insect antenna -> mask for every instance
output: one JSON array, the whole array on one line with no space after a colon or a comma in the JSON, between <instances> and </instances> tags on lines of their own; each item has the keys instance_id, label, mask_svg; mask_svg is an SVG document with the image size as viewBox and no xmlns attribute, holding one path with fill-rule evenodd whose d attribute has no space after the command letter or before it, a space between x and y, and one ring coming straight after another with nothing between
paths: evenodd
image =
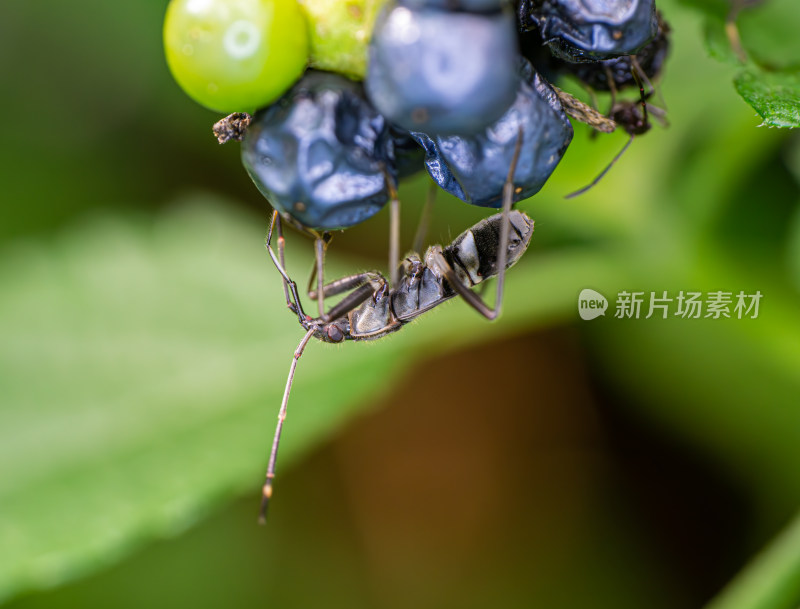
<instances>
[{"instance_id":1,"label":"insect antenna","mask_svg":"<svg viewBox=\"0 0 800 609\"><path fill-rule=\"evenodd\" d=\"M635 57L631 55L631 73L639 89L642 114L640 118L636 113L634 104L630 102L613 103L610 114L616 125L622 126L631 136L620 151L591 183L584 187L565 196L565 199L570 199L585 193L599 183L627 150L636 135L640 135L650 130L648 106L647 100L656 90L645 74ZM659 109L653 114L660 123L664 115L663 110ZM608 70L609 85L612 85L611 74ZM651 92L646 93L645 84L650 87ZM612 99L615 93L615 89L611 87Z\"/></svg>"},{"instance_id":2,"label":"insect antenna","mask_svg":"<svg viewBox=\"0 0 800 609\"><path fill-rule=\"evenodd\" d=\"M286 416L288 400L297 364L297 363L309 341L317 330L316 326L312 326L304 336L294 353L278 417L278 421L272 445L268 466L262 491L262 497L259 515L259 524L265 524L269 501L272 495L272 484L275 474L277 456L280 439L283 426Z\"/></svg>"}]
</instances>

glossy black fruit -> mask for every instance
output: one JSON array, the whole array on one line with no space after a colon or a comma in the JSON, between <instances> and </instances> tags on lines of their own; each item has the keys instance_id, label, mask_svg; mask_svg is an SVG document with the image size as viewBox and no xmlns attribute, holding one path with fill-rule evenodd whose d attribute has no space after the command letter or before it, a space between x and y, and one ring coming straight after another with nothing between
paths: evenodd
<instances>
[{"instance_id":1,"label":"glossy black fruit","mask_svg":"<svg viewBox=\"0 0 800 609\"><path fill-rule=\"evenodd\" d=\"M411 176L424 168L425 152L420 146L414 138L411 133L395 125L390 125L389 129L392 138L393 146L394 165L398 180Z\"/></svg>"},{"instance_id":2,"label":"glossy black fruit","mask_svg":"<svg viewBox=\"0 0 800 609\"><path fill-rule=\"evenodd\" d=\"M426 151L426 168L433 179L443 189L470 204L488 207L500 207L503 185L506 179L520 131L523 139L514 179L516 201L529 197L539 191L560 161L573 135L572 127L563 110L553 89L533 68L527 60L518 60L520 79L515 101L501 118L478 134L470 136L439 136L416 132L412 133Z\"/></svg>"},{"instance_id":3,"label":"glossy black fruit","mask_svg":"<svg viewBox=\"0 0 800 609\"><path fill-rule=\"evenodd\" d=\"M389 199L384 169L394 178L393 145L387 122L364 97L361 85L336 74L309 71L280 101L256 114L248 129L242 145L243 164L256 185L273 207L306 227L316 229L338 229L358 224L378 212Z\"/></svg>"},{"instance_id":4,"label":"glossy black fruit","mask_svg":"<svg viewBox=\"0 0 800 609\"><path fill-rule=\"evenodd\" d=\"M522 29L538 28L544 43L548 44L552 52L563 59L574 62L599 60L636 53L657 35L657 20L654 0L521 0L519 7L519 20Z\"/></svg>"},{"instance_id":5,"label":"glossy black fruit","mask_svg":"<svg viewBox=\"0 0 800 609\"><path fill-rule=\"evenodd\" d=\"M654 39L633 56L629 55L593 63L578 63L562 62L562 69L573 74L586 85L598 90L610 90L609 75L615 89L618 90L637 85L633 73L634 68L633 57L640 70L651 81L658 77L668 54L670 45L669 38L670 29L667 23L659 15L658 22L658 34Z\"/></svg>"},{"instance_id":6,"label":"glossy black fruit","mask_svg":"<svg viewBox=\"0 0 800 609\"><path fill-rule=\"evenodd\" d=\"M518 79L515 67L517 48L514 17L510 10L487 13L454 12L432 8L413 8L390 2L378 17L369 49L370 57L365 86L372 103L390 121L410 131L416 130L431 133L477 133L500 117L514 100Z\"/></svg>"}]
</instances>

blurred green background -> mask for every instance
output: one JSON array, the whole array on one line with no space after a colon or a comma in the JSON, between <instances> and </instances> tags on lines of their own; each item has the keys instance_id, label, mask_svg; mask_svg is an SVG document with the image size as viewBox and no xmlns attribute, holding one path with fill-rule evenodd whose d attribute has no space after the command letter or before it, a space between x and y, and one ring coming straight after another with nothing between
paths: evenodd
<instances>
[{"instance_id":1,"label":"blurred green background","mask_svg":"<svg viewBox=\"0 0 800 609\"><path fill-rule=\"evenodd\" d=\"M789 526L800 502L800 139L790 130L766 129L732 88L736 68L706 57L701 15L674 1L658 1L674 32L672 54L660 86L671 123L637 140L604 180L585 196L567 202L562 196L590 182L626 141L623 133L593 138L582 125L554 177L540 194L519 206L537 220L532 248L509 275L503 317L490 325L460 302L450 302L389 339L372 344L311 345L299 362L268 526L256 526L260 484L291 355L302 333L285 310L280 284L262 246L270 210L240 167L237 144L218 147L209 130L215 117L179 92L166 70L159 37L167 0L50 2L0 6L0 70L3 76L2 206L0 276L0 595L8 607L215 607L225 603L296 607L703 607L765 546L766 558L717 601L717 607L796 608L800 603L800 534ZM758 319L614 319L612 302L621 290L762 292ZM333 239L329 276L385 265L388 221L384 214ZM792 0L775 0L741 16L743 41L798 58ZM440 195L428 240L445 243L486 213ZM405 243L409 245L428 183L425 175L401 186ZM607 316L585 323L576 314L581 289L595 288L612 301ZM289 269L302 281L311 265L311 242L289 234Z\"/></svg>"}]
</instances>

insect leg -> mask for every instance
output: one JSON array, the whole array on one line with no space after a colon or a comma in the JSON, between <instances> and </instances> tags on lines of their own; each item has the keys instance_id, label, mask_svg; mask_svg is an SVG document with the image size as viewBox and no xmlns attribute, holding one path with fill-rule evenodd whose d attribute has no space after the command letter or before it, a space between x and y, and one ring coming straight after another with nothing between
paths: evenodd
<instances>
[{"instance_id":1,"label":"insect leg","mask_svg":"<svg viewBox=\"0 0 800 609\"><path fill-rule=\"evenodd\" d=\"M438 187L435 182L431 181L426 199L420 218L416 233L414 239L412 250L414 252L418 252L422 251L425 239L429 228L432 211Z\"/></svg>"},{"instance_id":2,"label":"insect leg","mask_svg":"<svg viewBox=\"0 0 800 609\"><path fill-rule=\"evenodd\" d=\"M274 211L268 232L265 241L265 246L274 265L282 277L283 287L288 308L297 314L301 324L305 322L305 315L300 301L295 282L289 277L285 269L284 258L284 249L285 241L282 232L282 227L280 218L278 212ZM279 257L276 255L271 246L272 235L277 225Z\"/></svg>"},{"instance_id":3,"label":"insect leg","mask_svg":"<svg viewBox=\"0 0 800 609\"><path fill-rule=\"evenodd\" d=\"M503 298L510 227L510 212L513 204L514 188L513 180L523 141L523 133L520 127L517 141L507 177L506 181L503 187L503 205L498 257L498 265L497 288L495 306L493 310L493 315L490 319L496 318L500 312Z\"/></svg>"},{"instance_id":4,"label":"insect leg","mask_svg":"<svg viewBox=\"0 0 800 609\"><path fill-rule=\"evenodd\" d=\"M317 264L316 257L313 263L306 288L307 294L312 300L316 300L317 291L314 287L317 276ZM322 238L326 241L325 246L332 240L332 235L329 233L324 233L321 235L309 232L308 234L315 240Z\"/></svg>"},{"instance_id":5,"label":"insect leg","mask_svg":"<svg viewBox=\"0 0 800 609\"><path fill-rule=\"evenodd\" d=\"M346 296L338 303L331 308L328 314L331 319L336 319L345 315L359 306L366 301L372 296L376 294L387 285L386 279L378 273L372 272L368 272L339 280L330 286L340 282L354 288L352 292Z\"/></svg>"},{"instance_id":6,"label":"insect leg","mask_svg":"<svg viewBox=\"0 0 800 609\"><path fill-rule=\"evenodd\" d=\"M355 309L387 284L386 279L379 273L373 271L356 274L341 278L327 284L323 288L323 297L327 298L351 290L352 292L331 308L327 313L328 319L336 319ZM311 292L312 296L316 299L316 292Z\"/></svg>"},{"instance_id":7,"label":"insect leg","mask_svg":"<svg viewBox=\"0 0 800 609\"><path fill-rule=\"evenodd\" d=\"M366 283L374 282L376 286L376 290L379 284L385 283L385 280L381 274L373 271L350 275L333 281L327 284L323 288L323 297L328 298L356 288ZM312 292L315 299L316 297L316 292Z\"/></svg>"},{"instance_id":8,"label":"insect leg","mask_svg":"<svg viewBox=\"0 0 800 609\"><path fill-rule=\"evenodd\" d=\"M317 281L317 290L318 298L317 298L319 317L325 321L329 320L328 319L324 311L324 294L323 290L324 282L324 258L326 247L325 241L321 238L317 238L315 241L315 266Z\"/></svg>"},{"instance_id":9,"label":"insect leg","mask_svg":"<svg viewBox=\"0 0 800 609\"><path fill-rule=\"evenodd\" d=\"M591 183L584 187L565 196L564 199L570 199L585 193L599 183L602 179L619 159L620 159L633 141L634 136L633 133L623 147L605 168L595 177Z\"/></svg>"},{"instance_id":10,"label":"insect leg","mask_svg":"<svg viewBox=\"0 0 800 609\"><path fill-rule=\"evenodd\" d=\"M297 363L309 341L318 328L312 327L307 332L301 341L294 353L279 413L277 426L273 440L269 461L264 484L262 488L262 498L259 516L259 523L263 525L266 521L266 517L269 501L272 495L272 484L275 474L277 455L282 429L286 416L288 400L297 364Z\"/></svg>"},{"instance_id":11,"label":"insect leg","mask_svg":"<svg viewBox=\"0 0 800 609\"><path fill-rule=\"evenodd\" d=\"M647 97L645 93L644 84L640 76L639 70L632 69L632 75L639 89L641 105L643 113L643 126L646 130L648 126L648 120ZM635 57L632 57L633 61L635 61Z\"/></svg>"},{"instance_id":12,"label":"insect leg","mask_svg":"<svg viewBox=\"0 0 800 609\"><path fill-rule=\"evenodd\" d=\"M606 76L610 94L610 106L608 116L612 115L616 106L617 89L611 69L605 64L604 71Z\"/></svg>"},{"instance_id":13,"label":"insect leg","mask_svg":"<svg viewBox=\"0 0 800 609\"><path fill-rule=\"evenodd\" d=\"M285 261L285 238L284 238L280 216L277 211L273 211L273 219L270 228L270 233L272 230L272 226L275 225L278 236L278 255L281 266L284 270L286 266ZM289 289L286 281L283 281L283 288L287 304L290 303Z\"/></svg>"},{"instance_id":14,"label":"insect leg","mask_svg":"<svg viewBox=\"0 0 800 609\"><path fill-rule=\"evenodd\" d=\"M389 247L389 271L390 285L396 288L399 278L399 251L400 229L400 203L394 181L384 168L384 176L390 199L390 224Z\"/></svg>"},{"instance_id":15,"label":"insect leg","mask_svg":"<svg viewBox=\"0 0 800 609\"><path fill-rule=\"evenodd\" d=\"M324 321L329 321L324 311L324 260L326 249L332 238L331 233L315 234L315 261L307 285L307 293L310 299L318 301L318 317ZM317 289L312 289L316 280ZM321 293L322 297L318 297Z\"/></svg>"},{"instance_id":16,"label":"insect leg","mask_svg":"<svg viewBox=\"0 0 800 609\"><path fill-rule=\"evenodd\" d=\"M489 320L494 320L498 315L498 310L490 308L482 299L482 298L459 280L455 272L446 260L443 255L440 248L436 250L438 246L434 246L429 252L433 252L435 256L435 262L438 270L444 277L452 288L473 308Z\"/></svg>"},{"instance_id":17,"label":"insect leg","mask_svg":"<svg viewBox=\"0 0 800 609\"><path fill-rule=\"evenodd\" d=\"M660 102L662 106L666 106L662 96L645 72L635 55L631 56L631 67L632 73L638 74L638 75L641 80L650 90L648 95L657 94Z\"/></svg>"}]
</instances>

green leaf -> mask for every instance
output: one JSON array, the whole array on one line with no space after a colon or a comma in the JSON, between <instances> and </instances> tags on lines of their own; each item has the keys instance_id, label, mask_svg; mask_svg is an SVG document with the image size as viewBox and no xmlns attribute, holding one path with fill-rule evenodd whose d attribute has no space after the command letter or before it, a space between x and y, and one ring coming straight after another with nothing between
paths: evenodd
<instances>
[{"instance_id":1,"label":"green leaf","mask_svg":"<svg viewBox=\"0 0 800 609\"><path fill-rule=\"evenodd\" d=\"M757 112L763 120L762 125L774 127L786 127L795 128L800 127L800 73L770 73L748 69L739 73L735 79L735 86L739 93Z\"/></svg>"},{"instance_id":2,"label":"green leaf","mask_svg":"<svg viewBox=\"0 0 800 609\"><path fill-rule=\"evenodd\" d=\"M763 120L762 125L795 128L800 125L800 47L795 43L800 21L800 15L793 0L775 0L747 8L736 15L736 24L726 22L730 19L731 2L727 0L681 0L681 3L701 10L706 16L703 26L703 40L709 56L722 62L736 65L745 63L745 55L752 60L746 69L739 72L734 81L735 87L744 100L756 110Z\"/></svg>"},{"instance_id":3,"label":"green leaf","mask_svg":"<svg viewBox=\"0 0 800 609\"><path fill-rule=\"evenodd\" d=\"M754 62L767 68L772 71L790 71L800 69L800 44L797 44L797 36L800 29L800 13L796 0L768 0L752 8L741 11L736 22L743 46Z\"/></svg>"},{"instance_id":4,"label":"green leaf","mask_svg":"<svg viewBox=\"0 0 800 609\"><path fill-rule=\"evenodd\" d=\"M764 549L726 586L724 590L707 605L705 609L749 609L788 608L795 607L800 593L800 515L796 515L780 535Z\"/></svg>"},{"instance_id":5,"label":"green leaf","mask_svg":"<svg viewBox=\"0 0 800 609\"><path fill-rule=\"evenodd\" d=\"M176 534L237 492L252 494L254 528L261 481L291 355L303 333L286 308L279 280L262 247L265 221L233 216L216 204L181 209L154 221L97 220L51 243L32 242L5 249L0 260L0 475L0 548L0 599L23 590L53 586L108 564L153 537ZM446 314L427 315L405 331L378 344L310 345L299 364L282 445L275 500L279 502L281 471L300 453L332 432L355 412L368 408L405 366L425 355L516 331L574 312L575 288L587 274L599 281L619 273L587 252L563 253L558 257L525 259L510 273L504 317L490 325L460 302L445 304ZM310 269L310 243L289 234L289 269L299 274ZM353 262L329 269L330 277L364 267ZM539 293L543 281L551 289Z\"/></svg>"},{"instance_id":6,"label":"green leaf","mask_svg":"<svg viewBox=\"0 0 800 609\"><path fill-rule=\"evenodd\" d=\"M742 61L736 54L732 47L725 28L725 20L715 17L707 17L704 23L704 44L709 56L719 61L736 65L741 65Z\"/></svg>"}]
</instances>

